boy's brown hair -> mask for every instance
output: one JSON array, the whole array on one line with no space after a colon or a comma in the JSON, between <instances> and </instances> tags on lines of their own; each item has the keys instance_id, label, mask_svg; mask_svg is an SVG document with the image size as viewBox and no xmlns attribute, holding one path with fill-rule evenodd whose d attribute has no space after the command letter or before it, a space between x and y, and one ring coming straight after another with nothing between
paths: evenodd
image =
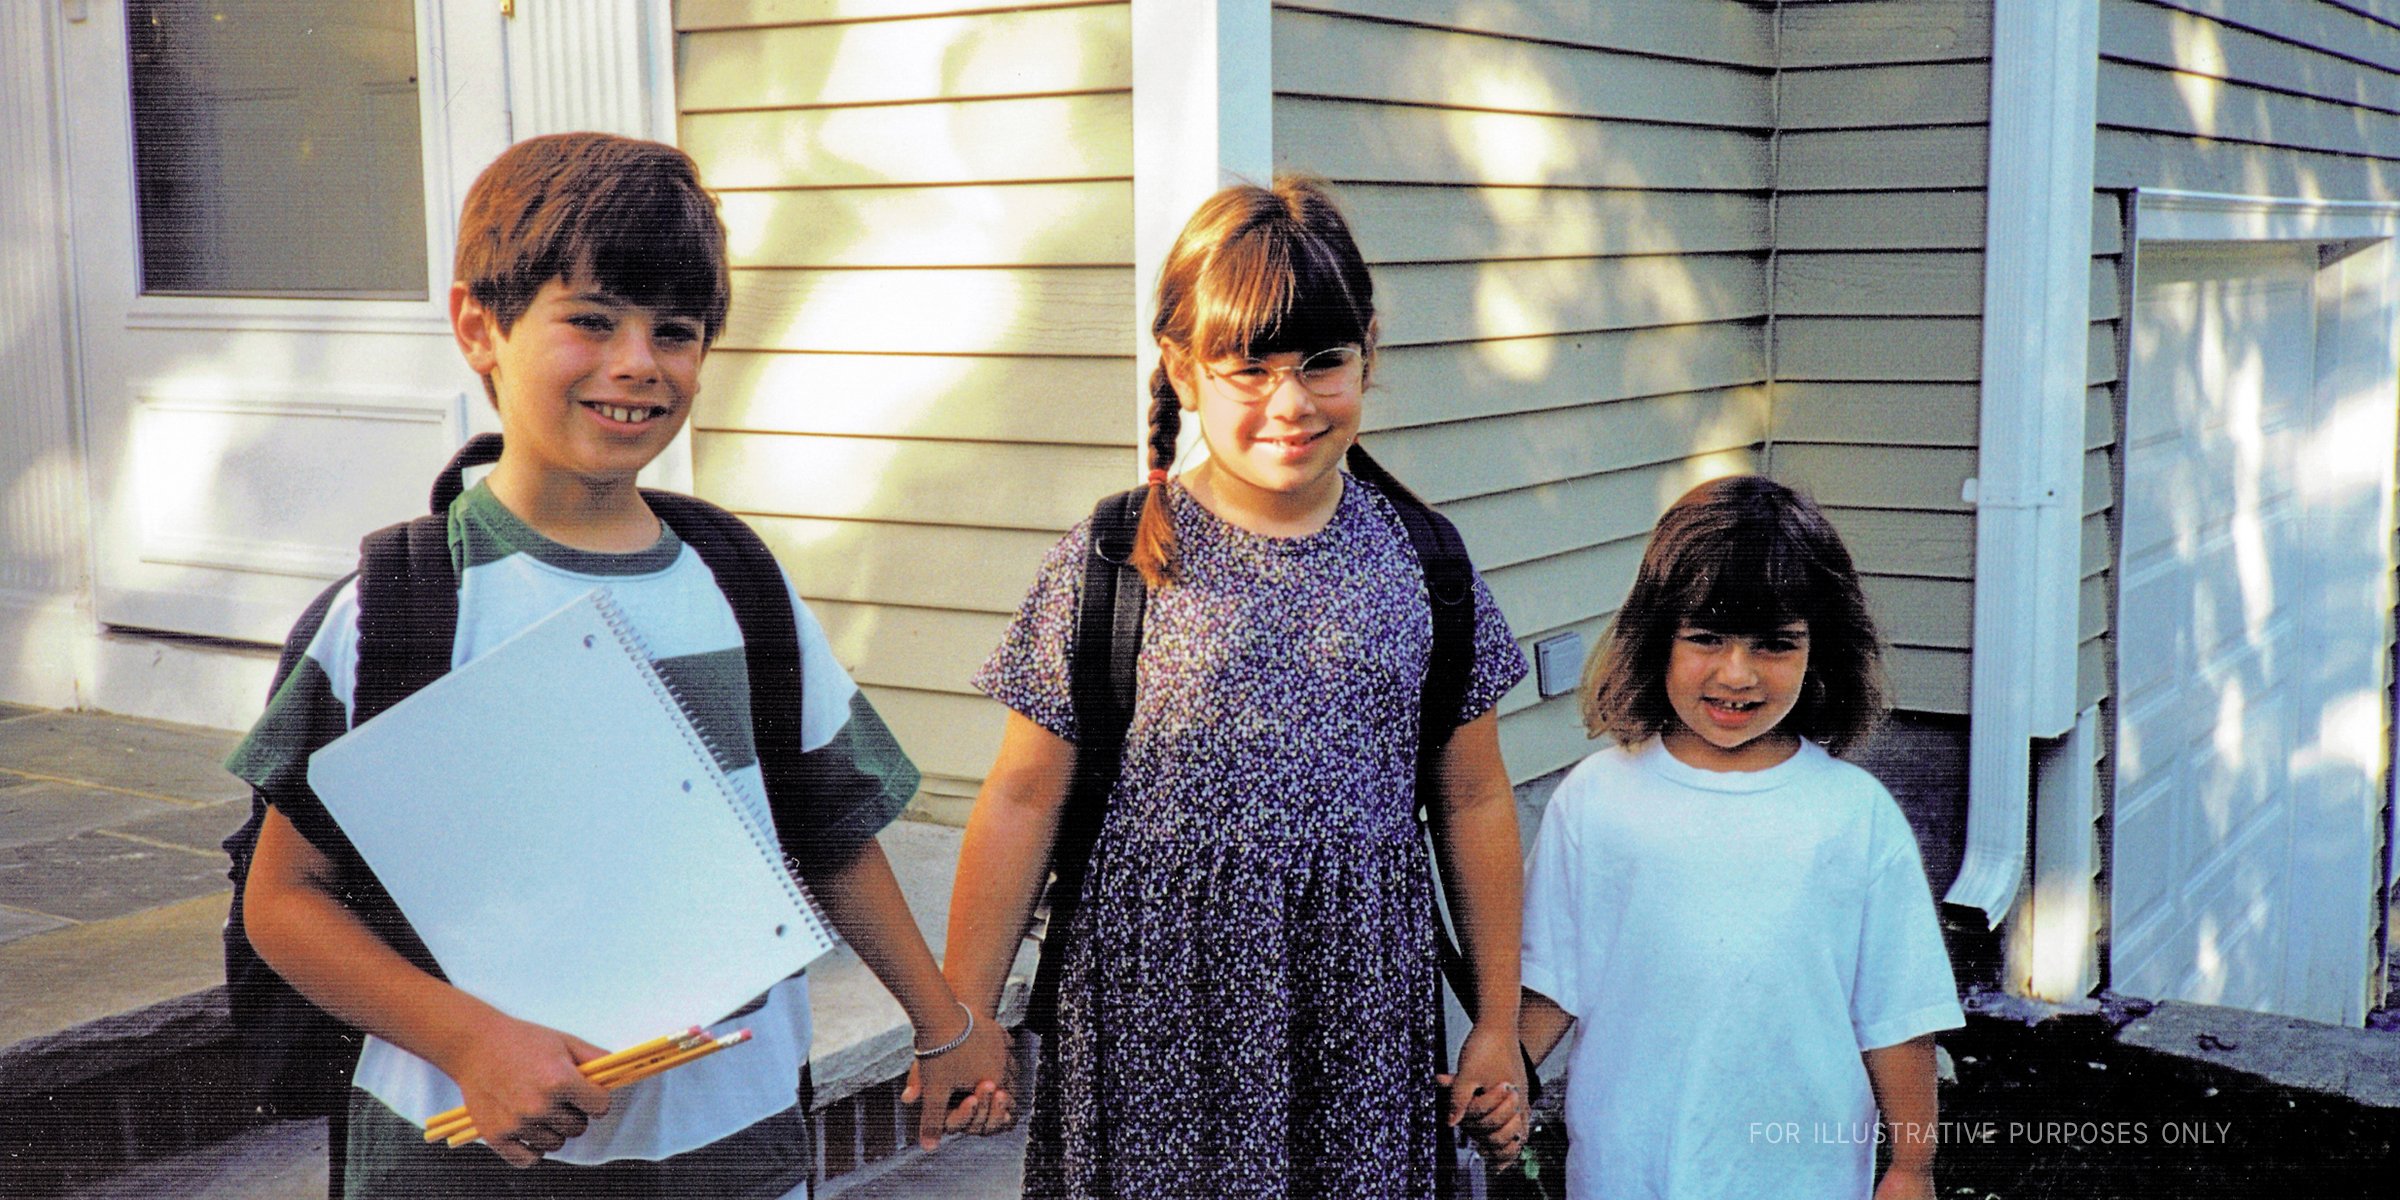
<instances>
[{"instance_id":1,"label":"boy's brown hair","mask_svg":"<svg viewBox=\"0 0 2400 1200\"><path fill-rule=\"evenodd\" d=\"M724 225L691 157L671 145L603 133L577 132L534 137L510 146L477 176L463 203L453 275L508 333L547 281L588 278L605 291L654 312L692 318L703 324L703 344L713 344L724 327L730 292Z\"/></svg>"},{"instance_id":2,"label":"boy's brown hair","mask_svg":"<svg viewBox=\"0 0 2400 1200\"><path fill-rule=\"evenodd\" d=\"M1686 625L1728 635L1757 637L1801 621L1808 627L1809 653L1802 697L1779 727L1806 736L1838 754L1865 740L1889 707L1878 638L1851 556L1821 510L1803 494L1759 475L1715 479L1691 489L1661 516L1634 582L1604 642L1587 664L1580 697L1588 735L1608 734L1626 746L1673 730L1679 721L1666 696L1665 679L1673 643Z\"/></svg>"},{"instance_id":3,"label":"boy's brown hair","mask_svg":"<svg viewBox=\"0 0 2400 1200\"><path fill-rule=\"evenodd\" d=\"M1203 203L1181 232L1161 268L1153 333L1163 352L1150 381L1149 447L1151 468L1162 473L1173 463L1181 421L1172 375L1176 370L1193 371L1197 362L1229 356L1260 358L1292 350L1304 355L1346 343L1360 346L1372 366L1377 328L1370 271L1341 213L1322 183L1287 174L1266 187L1247 184L1225 188ZM1153 482L1145 499L1131 559L1153 589L1174 578L1174 542L1162 482Z\"/></svg>"}]
</instances>

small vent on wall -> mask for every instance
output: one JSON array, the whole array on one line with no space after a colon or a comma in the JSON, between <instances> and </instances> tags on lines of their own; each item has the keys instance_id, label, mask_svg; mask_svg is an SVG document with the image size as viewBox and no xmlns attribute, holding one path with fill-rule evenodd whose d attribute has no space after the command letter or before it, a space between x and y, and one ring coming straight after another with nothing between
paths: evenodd
<instances>
[{"instance_id":1,"label":"small vent on wall","mask_svg":"<svg viewBox=\"0 0 2400 1200\"><path fill-rule=\"evenodd\" d=\"M1535 643L1537 686L1540 694L1544 699L1573 691L1579 679L1584 655L1584 642L1581 632L1568 632Z\"/></svg>"}]
</instances>

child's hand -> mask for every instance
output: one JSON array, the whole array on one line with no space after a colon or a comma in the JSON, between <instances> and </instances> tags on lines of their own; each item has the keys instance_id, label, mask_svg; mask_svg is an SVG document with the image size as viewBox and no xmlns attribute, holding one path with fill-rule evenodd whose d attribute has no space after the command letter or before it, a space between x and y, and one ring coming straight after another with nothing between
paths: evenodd
<instances>
[{"instance_id":1,"label":"child's hand","mask_svg":"<svg viewBox=\"0 0 2400 1200\"><path fill-rule=\"evenodd\" d=\"M1934 1200L1935 1194L1930 1168L1895 1165L1887 1170L1874 1192L1872 1200Z\"/></svg>"},{"instance_id":2,"label":"child's hand","mask_svg":"<svg viewBox=\"0 0 2400 1200\"><path fill-rule=\"evenodd\" d=\"M979 1015L966 1041L953 1051L912 1063L901 1099L905 1104L922 1101L919 1116L919 1141L924 1150L937 1150L944 1133L992 1134L1013 1127L1014 1060L1007 1035L994 1019Z\"/></svg>"},{"instance_id":3,"label":"child's hand","mask_svg":"<svg viewBox=\"0 0 2400 1200\"><path fill-rule=\"evenodd\" d=\"M587 1128L590 1119L607 1113L612 1099L607 1091L584 1078L577 1066L607 1052L568 1034L493 1012L466 1036L462 1050L439 1065L460 1085L470 1117L485 1143L513 1167L528 1168Z\"/></svg>"},{"instance_id":4,"label":"child's hand","mask_svg":"<svg viewBox=\"0 0 2400 1200\"><path fill-rule=\"evenodd\" d=\"M1514 1154L1523 1146L1531 1114L1524 1101L1523 1059L1514 1029L1488 1029L1479 1023L1462 1044L1456 1075L1438 1075L1436 1081L1450 1088L1449 1122L1475 1137L1487 1155L1498 1157Z\"/></svg>"}]
</instances>

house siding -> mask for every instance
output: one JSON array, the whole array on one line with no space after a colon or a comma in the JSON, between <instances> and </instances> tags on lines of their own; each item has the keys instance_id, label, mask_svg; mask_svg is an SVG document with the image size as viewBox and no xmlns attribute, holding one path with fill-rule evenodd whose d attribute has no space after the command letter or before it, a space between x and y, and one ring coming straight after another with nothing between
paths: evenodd
<instances>
[{"instance_id":1,"label":"house siding","mask_svg":"<svg viewBox=\"0 0 2400 1200\"><path fill-rule=\"evenodd\" d=\"M1278 5L1274 15L1274 147L1279 168L1322 175L1336 187L1376 273L1383 340L1365 440L1384 462L1455 519L1524 646L1572 630L1596 647L1639 562L1648 528L1665 505L1702 477L1755 467L1767 430L1773 11L1770 5L1685 0L1603 5L1328 0ZM1501 700L1501 741L1513 775L1525 780L1567 766L1589 750L1570 695L1542 701L1530 679Z\"/></svg>"},{"instance_id":2,"label":"house siding","mask_svg":"<svg viewBox=\"0 0 2400 1200\"><path fill-rule=\"evenodd\" d=\"M840 656L926 773L921 807L959 819L996 751L1004 712L966 684L1016 609L1043 550L1098 497L1130 481L1138 394L1134 369L1129 4L987 4L893 0L683 0L677 7L680 138L721 196L735 265L733 317L705 367L693 434L697 491L749 518L785 561Z\"/></svg>"},{"instance_id":3,"label":"house siding","mask_svg":"<svg viewBox=\"0 0 2400 1200\"><path fill-rule=\"evenodd\" d=\"M1772 473L1814 494L1851 547L1890 649L1887 660L1898 707L1909 713L1957 715L1967 712L1973 581L1974 515L1961 490L1977 468L1986 166L1990 89L1990 17L1988 0L1868 0L1785 5L1778 12L1781 54L1775 219Z\"/></svg>"}]
</instances>

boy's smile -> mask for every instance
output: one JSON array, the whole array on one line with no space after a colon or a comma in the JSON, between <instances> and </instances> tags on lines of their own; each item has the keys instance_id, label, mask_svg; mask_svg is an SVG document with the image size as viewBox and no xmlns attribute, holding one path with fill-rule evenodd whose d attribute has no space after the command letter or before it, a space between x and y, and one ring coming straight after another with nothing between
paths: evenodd
<instances>
[{"instance_id":1,"label":"boy's smile","mask_svg":"<svg viewBox=\"0 0 2400 1200\"><path fill-rule=\"evenodd\" d=\"M1797 748L1797 736L1777 729L1798 703L1805 680L1810 646L1806 623L1796 621L1774 632L1754 637L1721 633L1688 624L1680 628L1671 649L1666 682L1667 697L1679 723L1663 737L1669 751L1688 765L1719 771L1756 771L1782 762Z\"/></svg>"}]
</instances>

